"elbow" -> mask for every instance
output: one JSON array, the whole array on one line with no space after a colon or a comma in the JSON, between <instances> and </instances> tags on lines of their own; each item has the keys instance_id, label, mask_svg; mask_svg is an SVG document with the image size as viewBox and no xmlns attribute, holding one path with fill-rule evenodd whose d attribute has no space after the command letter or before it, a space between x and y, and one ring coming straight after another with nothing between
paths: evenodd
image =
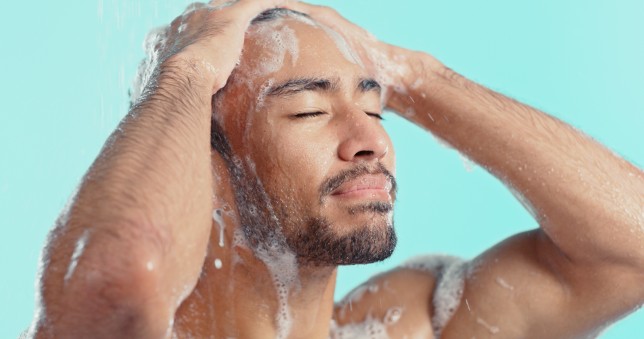
<instances>
[{"instance_id":1,"label":"elbow","mask_svg":"<svg viewBox=\"0 0 644 339\"><path fill-rule=\"evenodd\" d=\"M78 295L83 300L76 300L81 309L89 310L91 313L88 320L91 325L106 329L106 333L119 333L126 337L137 337L141 338L154 337L164 337L165 330L162 319L166 319L165 323L168 323L170 315L168 302L163 297L163 293L158 293L161 289L159 277L155 274L144 269L134 269L130 268L117 273L93 270L87 272L83 286L77 290Z\"/></svg>"},{"instance_id":2,"label":"elbow","mask_svg":"<svg viewBox=\"0 0 644 339\"><path fill-rule=\"evenodd\" d=\"M174 312L170 308L170 300L164 292L161 272L153 267L158 265L162 253L154 243L134 236L131 225L126 232L111 230L107 232L95 231L86 241L85 247L80 254L77 245L61 284L59 302L61 309L56 327L75 337L87 335L95 338L114 337L117 332L120 337L136 337L141 338L164 337L168 329L168 325Z\"/></svg>"}]
</instances>

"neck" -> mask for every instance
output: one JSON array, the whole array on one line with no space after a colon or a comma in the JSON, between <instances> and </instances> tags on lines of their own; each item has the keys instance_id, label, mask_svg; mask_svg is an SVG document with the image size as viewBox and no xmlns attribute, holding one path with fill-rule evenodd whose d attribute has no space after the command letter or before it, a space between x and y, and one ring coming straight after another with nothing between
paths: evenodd
<instances>
[{"instance_id":1,"label":"neck","mask_svg":"<svg viewBox=\"0 0 644 339\"><path fill-rule=\"evenodd\" d=\"M237 291L236 298L234 302L247 308L240 315L238 326L251 332L240 337L285 338L289 337L304 338L328 338L329 326L333 308L333 297L335 285L336 271L335 267L319 268L301 267L293 269L290 265L295 264L287 253L285 258L272 258L273 262L266 263L249 253L245 253L242 260L237 266L233 275L233 280ZM256 310L259 305L263 308L262 323L258 324L256 314L251 310Z\"/></svg>"},{"instance_id":2,"label":"neck","mask_svg":"<svg viewBox=\"0 0 644 339\"><path fill-rule=\"evenodd\" d=\"M213 333L218 337L287 338L328 338L329 328L333 310L333 299L337 270L335 266L321 267L298 266L292 253L286 250L266 255L257 255L249 248L233 241L236 227L225 227L223 233L225 238L221 247L219 226L216 221L213 226L211 239L202 274L194 293L182 305L177 314L186 314L177 318L177 326L190 331L195 335Z\"/></svg>"}]
</instances>

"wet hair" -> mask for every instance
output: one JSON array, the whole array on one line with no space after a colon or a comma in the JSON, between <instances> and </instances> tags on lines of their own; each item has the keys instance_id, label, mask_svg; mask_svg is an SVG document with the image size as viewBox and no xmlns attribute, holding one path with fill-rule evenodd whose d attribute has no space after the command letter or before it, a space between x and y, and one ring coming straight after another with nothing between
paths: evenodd
<instances>
[{"instance_id":1,"label":"wet hair","mask_svg":"<svg viewBox=\"0 0 644 339\"><path fill-rule=\"evenodd\" d=\"M215 117L216 111L215 112L216 103L225 92L226 86L212 97L211 106L212 111L211 128L211 147L219 153L221 154L225 161L232 161L232 149L222 127ZM251 26L262 23L276 20L281 18L294 17L301 17L310 19L310 16L304 13L284 8L274 8L262 12L251 21Z\"/></svg>"},{"instance_id":2,"label":"wet hair","mask_svg":"<svg viewBox=\"0 0 644 339\"><path fill-rule=\"evenodd\" d=\"M274 8L265 11L261 13L251 21L251 26L258 23L271 21L275 20L279 18L283 18L291 16L296 16L305 17L310 19L310 16L304 13L284 8Z\"/></svg>"}]
</instances>

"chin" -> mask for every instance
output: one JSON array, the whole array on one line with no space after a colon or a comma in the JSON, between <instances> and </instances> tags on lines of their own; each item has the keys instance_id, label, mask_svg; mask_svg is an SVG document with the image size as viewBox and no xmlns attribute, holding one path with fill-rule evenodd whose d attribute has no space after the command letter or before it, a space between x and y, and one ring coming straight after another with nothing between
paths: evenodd
<instances>
[{"instance_id":1,"label":"chin","mask_svg":"<svg viewBox=\"0 0 644 339\"><path fill-rule=\"evenodd\" d=\"M320 266L363 264L381 261L391 256L397 242L397 237L393 225L391 212L384 213L368 212L364 211L359 213L354 214L342 221L332 221L327 218L310 218L307 225L288 238L289 245L296 255L300 264Z\"/></svg>"}]
</instances>

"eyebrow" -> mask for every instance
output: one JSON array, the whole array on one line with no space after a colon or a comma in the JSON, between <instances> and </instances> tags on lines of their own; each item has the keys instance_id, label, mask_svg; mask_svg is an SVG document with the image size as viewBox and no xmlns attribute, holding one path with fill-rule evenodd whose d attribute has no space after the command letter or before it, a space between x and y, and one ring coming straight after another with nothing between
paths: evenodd
<instances>
[{"instance_id":1,"label":"eyebrow","mask_svg":"<svg viewBox=\"0 0 644 339\"><path fill-rule=\"evenodd\" d=\"M330 92L338 90L339 86L339 78L331 78L305 77L303 78L293 78L268 88L265 92L266 96L274 96L283 97L293 95L302 92L307 91ZM374 91L380 94L381 90L381 86L376 80L369 78L361 78L358 83L357 90L364 93L367 92Z\"/></svg>"}]
</instances>

